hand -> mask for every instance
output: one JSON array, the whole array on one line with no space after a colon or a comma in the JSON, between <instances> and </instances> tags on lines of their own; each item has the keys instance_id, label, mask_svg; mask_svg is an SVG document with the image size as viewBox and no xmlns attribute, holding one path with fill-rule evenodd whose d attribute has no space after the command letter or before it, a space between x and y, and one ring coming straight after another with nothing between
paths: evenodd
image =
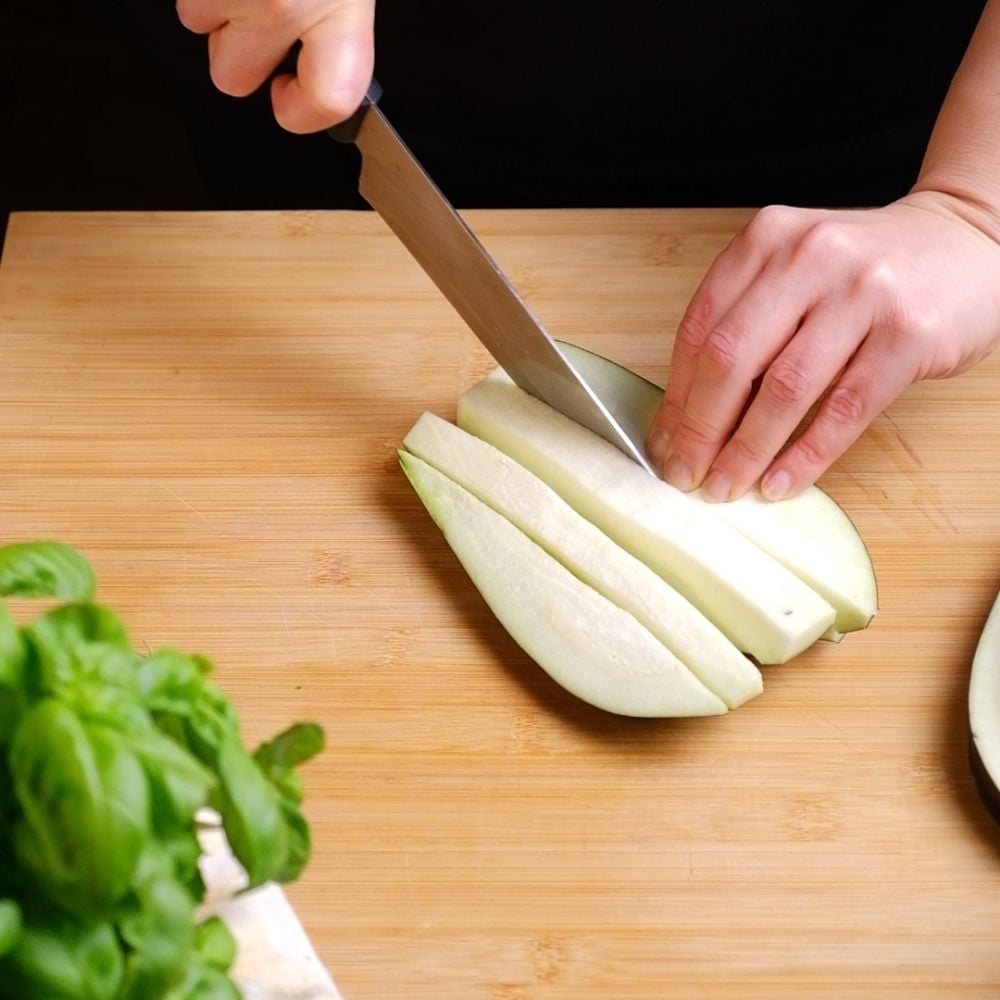
<instances>
[{"instance_id":1,"label":"hand","mask_svg":"<svg viewBox=\"0 0 1000 1000\"><path fill-rule=\"evenodd\" d=\"M677 333L664 400L653 422L647 448L668 481L684 491L700 487L709 500L737 499L759 479L764 497L775 500L796 494L816 480L906 387L917 380L957 375L984 357L1000 339L1000 244L984 213L975 204L935 191L919 191L883 208L864 211L803 210L776 206L763 209L716 259L688 306ZM816 402L819 407L792 444L788 441Z\"/></svg>"},{"instance_id":2,"label":"hand","mask_svg":"<svg viewBox=\"0 0 1000 1000\"><path fill-rule=\"evenodd\" d=\"M280 73L271 81L271 100L277 122L289 131L300 133L319 131L348 118L360 104L372 78L374 57L374 0L176 0L180 22L196 33L208 35L210 70L215 85L226 94L244 97L258 88L280 64L297 40L302 42L295 73Z\"/></svg>"}]
</instances>

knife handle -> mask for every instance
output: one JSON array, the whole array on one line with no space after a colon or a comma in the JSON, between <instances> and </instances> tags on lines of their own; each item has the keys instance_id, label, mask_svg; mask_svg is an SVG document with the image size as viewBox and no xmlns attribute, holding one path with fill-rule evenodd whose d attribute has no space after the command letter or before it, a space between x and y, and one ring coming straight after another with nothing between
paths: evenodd
<instances>
[{"instance_id":1,"label":"knife handle","mask_svg":"<svg viewBox=\"0 0 1000 1000\"><path fill-rule=\"evenodd\" d=\"M327 130L327 134L335 140L346 143L354 143L362 121L369 106L377 104L382 95L382 88L376 79L372 78L369 88L361 104L351 117Z\"/></svg>"}]
</instances>

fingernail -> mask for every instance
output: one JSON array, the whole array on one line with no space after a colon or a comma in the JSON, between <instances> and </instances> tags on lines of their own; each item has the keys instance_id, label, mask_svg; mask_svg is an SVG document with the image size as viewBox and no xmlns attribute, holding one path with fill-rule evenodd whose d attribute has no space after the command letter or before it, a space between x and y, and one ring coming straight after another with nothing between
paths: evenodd
<instances>
[{"instance_id":1,"label":"fingernail","mask_svg":"<svg viewBox=\"0 0 1000 1000\"><path fill-rule=\"evenodd\" d=\"M702 486L702 491L706 499L711 502L724 502L729 499L731 491L731 481L727 474L720 470L713 470L706 478Z\"/></svg>"},{"instance_id":2,"label":"fingernail","mask_svg":"<svg viewBox=\"0 0 1000 1000\"><path fill-rule=\"evenodd\" d=\"M651 433L647 445L647 453L652 463L659 467L662 465L667 456L671 436L669 432L662 428L658 428Z\"/></svg>"},{"instance_id":3,"label":"fingernail","mask_svg":"<svg viewBox=\"0 0 1000 1000\"><path fill-rule=\"evenodd\" d=\"M766 500L777 501L783 499L789 491L791 486L791 476L787 470L781 469L765 477L761 484L761 491Z\"/></svg>"},{"instance_id":4,"label":"fingernail","mask_svg":"<svg viewBox=\"0 0 1000 1000\"><path fill-rule=\"evenodd\" d=\"M694 475L689 465L679 455L674 455L668 461L664 470L664 479L679 490L686 492L694 488Z\"/></svg>"}]
</instances>

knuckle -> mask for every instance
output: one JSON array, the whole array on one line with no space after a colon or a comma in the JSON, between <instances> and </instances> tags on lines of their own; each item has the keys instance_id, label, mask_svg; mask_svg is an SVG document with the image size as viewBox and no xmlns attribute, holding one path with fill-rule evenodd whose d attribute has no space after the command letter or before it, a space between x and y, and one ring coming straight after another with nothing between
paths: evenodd
<instances>
[{"instance_id":1,"label":"knuckle","mask_svg":"<svg viewBox=\"0 0 1000 1000\"><path fill-rule=\"evenodd\" d=\"M743 435L735 434L727 444L727 458L733 459L738 464L756 468L763 465L763 454L760 447Z\"/></svg>"},{"instance_id":2,"label":"knuckle","mask_svg":"<svg viewBox=\"0 0 1000 1000\"><path fill-rule=\"evenodd\" d=\"M961 338L949 335L942 313L931 305L921 304L900 307L891 326L882 333L893 356L903 362L908 361L912 380L922 379L931 371L954 373L965 368L968 360Z\"/></svg>"},{"instance_id":3,"label":"knuckle","mask_svg":"<svg viewBox=\"0 0 1000 1000\"><path fill-rule=\"evenodd\" d=\"M674 400L665 396L655 417L655 425L671 431L680 424L683 414L682 407Z\"/></svg>"},{"instance_id":4,"label":"knuckle","mask_svg":"<svg viewBox=\"0 0 1000 1000\"><path fill-rule=\"evenodd\" d=\"M897 326L899 331L898 335L906 339L915 341L920 345L929 346L936 343L941 337L943 325L941 311L935 308L924 304L918 305L912 304L908 306L900 306L897 311Z\"/></svg>"},{"instance_id":5,"label":"knuckle","mask_svg":"<svg viewBox=\"0 0 1000 1000\"><path fill-rule=\"evenodd\" d=\"M850 385L838 384L831 391L826 401L824 408L827 419L837 425L852 427L863 421L866 408L864 396L858 389Z\"/></svg>"},{"instance_id":6,"label":"knuckle","mask_svg":"<svg viewBox=\"0 0 1000 1000\"><path fill-rule=\"evenodd\" d=\"M823 219L811 226L803 236L801 242L801 250L807 257L825 260L831 257L852 257L855 252L855 236L850 226L832 219Z\"/></svg>"},{"instance_id":7,"label":"knuckle","mask_svg":"<svg viewBox=\"0 0 1000 1000\"><path fill-rule=\"evenodd\" d=\"M895 300L899 289L899 275L897 269L890 260L883 258L868 261L861 269L857 278L858 290L863 293L873 294L881 299Z\"/></svg>"},{"instance_id":8,"label":"knuckle","mask_svg":"<svg viewBox=\"0 0 1000 1000\"><path fill-rule=\"evenodd\" d=\"M772 204L764 207L757 212L745 229L745 235L748 242L752 245L770 245L780 240L790 229L795 210L785 205Z\"/></svg>"},{"instance_id":9,"label":"knuckle","mask_svg":"<svg viewBox=\"0 0 1000 1000\"><path fill-rule=\"evenodd\" d=\"M803 403L811 395L812 381L807 368L800 359L780 358L767 370L762 383L762 391L767 393L772 400L780 405L792 406Z\"/></svg>"},{"instance_id":10,"label":"knuckle","mask_svg":"<svg viewBox=\"0 0 1000 1000\"><path fill-rule=\"evenodd\" d=\"M676 341L680 347L697 352L704 342L708 332L706 321L709 314L709 305L707 300L692 306L684 316L677 330Z\"/></svg>"},{"instance_id":11,"label":"knuckle","mask_svg":"<svg viewBox=\"0 0 1000 1000\"><path fill-rule=\"evenodd\" d=\"M680 446L686 445L700 450L705 448L718 446L723 436L719 430L709 423L688 414L675 437Z\"/></svg>"},{"instance_id":12,"label":"knuckle","mask_svg":"<svg viewBox=\"0 0 1000 1000\"><path fill-rule=\"evenodd\" d=\"M709 335L705 342L705 360L716 373L724 374L734 371L741 365L745 355L746 339L741 330L731 322L726 322L715 328Z\"/></svg>"},{"instance_id":13,"label":"knuckle","mask_svg":"<svg viewBox=\"0 0 1000 1000\"><path fill-rule=\"evenodd\" d=\"M262 7L262 14L266 22L276 27L297 22L303 13L301 0L263 0Z\"/></svg>"},{"instance_id":14,"label":"knuckle","mask_svg":"<svg viewBox=\"0 0 1000 1000\"><path fill-rule=\"evenodd\" d=\"M798 458L811 468L826 468L828 461L826 453L808 433L795 441L794 450Z\"/></svg>"}]
</instances>

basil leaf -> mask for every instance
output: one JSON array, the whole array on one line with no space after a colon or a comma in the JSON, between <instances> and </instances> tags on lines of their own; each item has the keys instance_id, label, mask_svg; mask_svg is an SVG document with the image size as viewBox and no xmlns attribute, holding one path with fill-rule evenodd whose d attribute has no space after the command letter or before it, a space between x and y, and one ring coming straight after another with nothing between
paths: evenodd
<instances>
[{"instance_id":1,"label":"basil leaf","mask_svg":"<svg viewBox=\"0 0 1000 1000\"><path fill-rule=\"evenodd\" d=\"M195 904L205 896L195 813L206 804L218 809L233 851L255 884L297 877L310 854L309 828L301 811L302 783L295 769L322 749L324 733L312 723L293 726L250 754L242 743L234 704L210 681L211 662L167 648L143 659L134 651L123 623L110 610L92 603L93 575L87 562L71 549L53 542L0 547L0 594L47 595L69 599L19 629L0 604L0 1000L239 1000L239 993L226 973L237 948L229 930L216 917L197 925Z\"/></svg>"},{"instance_id":2,"label":"basil leaf","mask_svg":"<svg viewBox=\"0 0 1000 1000\"><path fill-rule=\"evenodd\" d=\"M288 832L276 791L237 738L229 739L219 749L217 767L220 783L214 798L214 804L221 816L230 848L247 872L251 888L274 878L284 865L288 850Z\"/></svg>"},{"instance_id":3,"label":"basil leaf","mask_svg":"<svg viewBox=\"0 0 1000 1000\"><path fill-rule=\"evenodd\" d=\"M53 541L15 543L0 547L0 596L43 597L58 597L76 601L89 601L94 597L95 579L89 563L72 547Z\"/></svg>"},{"instance_id":4,"label":"basil leaf","mask_svg":"<svg viewBox=\"0 0 1000 1000\"><path fill-rule=\"evenodd\" d=\"M293 769L322 751L324 744L324 734L320 725L301 723L290 727L271 741L260 745L253 758L272 784L277 794L286 830L286 852L282 863L273 870L271 878L279 882L292 882L301 875L311 854L311 839L309 826L300 809L303 794L301 780Z\"/></svg>"},{"instance_id":5,"label":"basil leaf","mask_svg":"<svg viewBox=\"0 0 1000 1000\"><path fill-rule=\"evenodd\" d=\"M236 942L228 927L220 917L214 916L205 920L197 926L195 934L195 949L198 959L207 966L223 971L229 970L236 956Z\"/></svg>"},{"instance_id":6,"label":"basil leaf","mask_svg":"<svg viewBox=\"0 0 1000 1000\"><path fill-rule=\"evenodd\" d=\"M136 669L139 659L132 649L124 626L112 612L98 605L86 604L66 604L39 617L21 630L28 649L28 685L33 695L58 694L86 679L91 680L100 686L111 685L131 693L137 692Z\"/></svg>"},{"instance_id":7,"label":"basil leaf","mask_svg":"<svg viewBox=\"0 0 1000 1000\"><path fill-rule=\"evenodd\" d=\"M171 992L165 1000L241 1000L241 994L225 972L210 966L192 966L188 971L182 983L176 990Z\"/></svg>"},{"instance_id":8,"label":"basil leaf","mask_svg":"<svg viewBox=\"0 0 1000 1000\"><path fill-rule=\"evenodd\" d=\"M14 947L20 937L22 929L22 917L20 908L14 901L3 898L0 902L0 956L4 955Z\"/></svg>"},{"instance_id":9,"label":"basil leaf","mask_svg":"<svg viewBox=\"0 0 1000 1000\"><path fill-rule=\"evenodd\" d=\"M152 823L157 832L168 835L179 829L194 830L192 818L199 808L208 804L211 791L218 779L185 748L151 726L148 731L130 733L125 740L142 765L149 781L151 793Z\"/></svg>"},{"instance_id":10,"label":"basil leaf","mask_svg":"<svg viewBox=\"0 0 1000 1000\"><path fill-rule=\"evenodd\" d=\"M295 768L320 753L324 747L324 732L320 726L310 723L299 723L290 727L270 741L262 744L254 754L254 759L266 774L273 780L280 779Z\"/></svg>"},{"instance_id":11,"label":"basil leaf","mask_svg":"<svg viewBox=\"0 0 1000 1000\"><path fill-rule=\"evenodd\" d=\"M16 798L23 815L13 828L14 850L19 861L35 875L52 903L78 915L105 914L128 890L140 855L150 834L149 784L140 763L113 731L98 725L85 725L65 703L47 697L28 710L12 741L9 758Z\"/></svg>"},{"instance_id":12,"label":"basil leaf","mask_svg":"<svg viewBox=\"0 0 1000 1000\"><path fill-rule=\"evenodd\" d=\"M158 650L139 665L137 678L139 691L145 705L151 712L185 717L189 717L202 694L204 682L203 668L196 659L172 649L166 648Z\"/></svg>"},{"instance_id":13,"label":"basil leaf","mask_svg":"<svg viewBox=\"0 0 1000 1000\"><path fill-rule=\"evenodd\" d=\"M15 668L19 668L23 661L25 653L24 646L18 630L5 607L0 604L0 681L4 681L11 676L16 676Z\"/></svg>"},{"instance_id":14,"label":"basil leaf","mask_svg":"<svg viewBox=\"0 0 1000 1000\"><path fill-rule=\"evenodd\" d=\"M285 829L285 853L280 865L276 866L269 877L277 882L286 883L297 880L307 865L311 852L311 834L309 826L297 803L289 798L281 798L280 806Z\"/></svg>"},{"instance_id":15,"label":"basil leaf","mask_svg":"<svg viewBox=\"0 0 1000 1000\"><path fill-rule=\"evenodd\" d=\"M240 741L238 717L230 701L212 684L207 680L202 683L201 693L186 722L185 730L190 748L205 763L213 765L223 744Z\"/></svg>"},{"instance_id":16,"label":"basil leaf","mask_svg":"<svg viewBox=\"0 0 1000 1000\"><path fill-rule=\"evenodd\" d=\"M188 892L169 876L155 875L136 887L134 904L119 922L119 933L130 949L125 962L125 978L118 1000L150 1000L163 997L182 981L193 953L195 940L194 901Z\"/></svg>"},{"instance_id":17,"label":"basil leaf","mask_svg":"<svg viewBox=\"0 0 1000 1000\"><path fill-rule=\"evenodd\" d=\"M0 605L0 747L7 743L17 723L24 706L26 697L24 669L25 663L25 648L19 632L3 605Z\"/></svg>"},{"instance_id":18,"label":"basil leaf","mask_svg":"<svg viewBox=\"0 0 1000 1000\"><path fill-rule=\"evenodd\" d=\"M117 936L109 923L79 924L62 917L51 917L42 922L27 922L14 948L0 959L0 997L4 1000L24 1000L29 997L47 1000L117 1000L123 972L123 955Z\"/></svg>"}]
</instances>

